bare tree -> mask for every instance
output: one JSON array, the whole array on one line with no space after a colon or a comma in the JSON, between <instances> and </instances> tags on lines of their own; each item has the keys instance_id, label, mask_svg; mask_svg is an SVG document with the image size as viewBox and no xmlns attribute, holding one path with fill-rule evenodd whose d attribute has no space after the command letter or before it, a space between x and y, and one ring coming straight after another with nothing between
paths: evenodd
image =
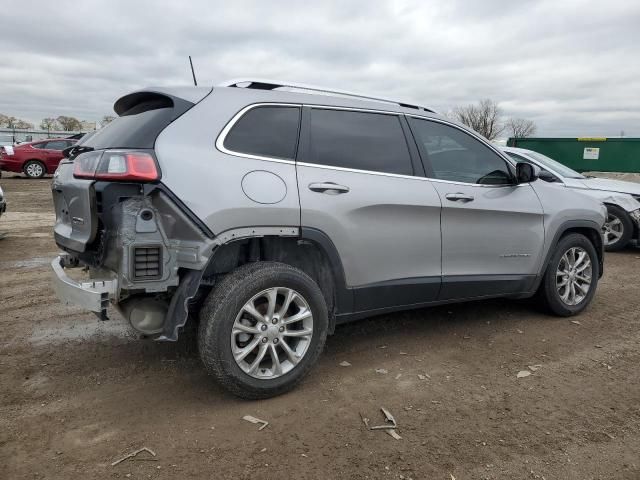
<instances>
[{"instance_id":1,"label":"bare tree","mask_svg":"<svg viewBox=\"0 0 640 480\"><path fill-rule=\"evenodd\" d=\"M59 116L56 120L61 126L64 131L78 131L82 129L82 125L80 121L74 117L64 116Z\"/></svg>"},{"instance_id":2,"label":"bare tree","mask_svg":"<svg viewBox=\"0 0 640 480\"><path fill-rule=\"evenodd\" d=\"M17 128L16 123L17 125L18 120L16 117L12 116L6 116L4 120L6 128Z\"/></svg>"},{"instance_id":3,"label":"bare tree","mask_svg":"<svg viewBox=\"0 0 640 480\"><path fill-rule=\"evenodd\" d=\"M33 124L13 116L8 116L0 114L0 125L7 128L18 129L28 129L33 128Z\"/></svg>"},{"instance_id":4,"label":"bare tree","mask_svg":"<svg viewBox=\"0 0 640 480\"><path fill-rule=\"evenodd\" d=\"M112 122L115 118L114 116L110 115L104 115L101 121L100 122L100 126L103 127L107 125L108 123Z\"/></svg>"},{"instance_id":5,"label":"bare tree","mask_svg":"<svg viewBox=\"0 0 640 480\"><path fill-rule=\"evenodd\" d=\"M500 122L501 111L497 103L490 99L483 99L476 105L470 105L454 108L453 113L456 119L474 130L489 140L493 140L504 130L504 126Z\"/></svg>"},{"instance_id":6,"label":"bare tree","mask_svg":"<svg viewBox=\"0 0 640 480\"><path fill-rule=\"evenodd\" d=\"M51 117L43 118L40 124L40 128L49 132L52 130L56 130L61 127L60 126L55 118Z\"/></svg>"},{"instance_id":7,"label":"bare tree","mask_svg":"<svg viewBox=\"0 0 640 480\"><path fill-rule=\"evenodd\" d=\"M536 125L532 120L521 118L510 118L506 123L507 130L511 133L511 137L518 138L524 138L529 137L535 134L536 130Z\"/></svg>"},{"instance_id":8,"label":"bare tree","mask_svg":"<svg viewBox=\"0 0 640 480\"><path fill-rule=\"evenodd\" d=\"M20 129L31 129L35 126L31 123L20 119L17 119L16 123L15 121L15 128Z\"/></svg>"}]
</instances>

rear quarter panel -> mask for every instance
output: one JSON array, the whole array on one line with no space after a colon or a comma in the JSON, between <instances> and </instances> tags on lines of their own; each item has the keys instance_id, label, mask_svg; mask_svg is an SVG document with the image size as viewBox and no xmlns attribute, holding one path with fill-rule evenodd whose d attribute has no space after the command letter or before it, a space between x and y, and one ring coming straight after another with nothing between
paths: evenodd
<instances>
[{"instance_id":1,"label":"rear quarter panel","mask_svg":"<svg viewBox=\"0 0 640 480\"><path fill-rule=\"evenodd\" d=\"M156 140L155 150L162 173L162 182L197 216L216 234L235 228L261 226L276 226L299 227L300 214L295 163L291 162L268 161L237 156L224 153L215 148L216 139L225 126L243 107L254 102L253 97L240 89L214 89L211 94L163 130ZM253 171L266 171L276 175L284 182L286 189L285 197L276 203L256 203L243 192L242 183L244 176Z\"/></svg>"},{"instance_id":2,"label":"rear quarter panel","mask_svg":"<svg viewBox=\"0 0 640 480\"><path fill-rule=\"evenodd\" d=\"M57 169L59 164L63 157L62 151L49 151L46 159L44 162L46 167L47 173L52 174Z\"/></svg>"}]
</instances>

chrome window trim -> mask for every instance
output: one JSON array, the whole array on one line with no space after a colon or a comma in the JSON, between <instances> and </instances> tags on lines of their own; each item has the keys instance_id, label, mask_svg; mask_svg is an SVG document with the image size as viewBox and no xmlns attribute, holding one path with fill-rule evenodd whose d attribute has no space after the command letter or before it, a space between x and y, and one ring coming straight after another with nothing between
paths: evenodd
<instances>
[{"instance_id":1,"label":"chrome window trim","mask_svg":"<svg viewBox=\"0 0 640 480\"><path fill-rule=\"evenodd\" d=\"M223 146L228 133L242 116L252 109L264 106L303 107L345 111L353 111L358 112L410 117L437 122L451 126L473 137L488 146L502 158L509 161L504 157L508 155L495 148L474 132L467 131L454 123L434 117L403 113L386 110L370 109L354 107L346 107L306 103L258 102L244 107L232 117L219 134L215 143L216 148L223 153L237 157L268 161L278 163L340 171L398 178L412 179L457 185L465 185L486 188L497 188L526 186L530 184L487 185L464 182L459 182L412 175L395 174L391 173L332 166L277 158L244 153L230 150Z\"/></svg>"},{"instance_id":2,"label":"chrome window trim","mask_svg":"<svg viewBox=\"0 0 640 480\"><path fill-rule=\"evenodd\" d=\"M415 179L423 181L428 181L433 180L425 177L410 175L396 174L384 172L371 171L367 170L355 169L344 167L339 167L320 164L310 163L298 161L296 165L301 166L315 168L348 172L364 174L382 176L409 179Z\"/></svg>"},{"instance_id":3,"label":"chrome window trim","mask_svg":"<svg viewBox=\"0 0 640 480\"><path fill-rule=\"evenodd\" d=\"M238 157L254 159L286 164L295 165L295 159L286 159L275 157L271 157L246 153L234 151L226 148L224 142L228 134L242 116L252 109L266 106L287 107L296 107L300 109L302 108L302 104L296 103L282 103L266 102L247 105L234 115L231 120L227 123L218 136L215 143L216 148L221 152L230 155Z\"/></svg>"},{"instance_id":4,"label":"chrome window trim","mask_svg":"<svg viewBox=\"0 0 640 480\"><path fill-rule=\"evenodd\" d=\"M427 177L406 175L355 169L318 164L303 162L297 162L297 165L307 167L356 173L381 176L409 179L431 182L470 186L476 187L487 188L519 187L531 185L529 183L523 184L494 185L488 184L477 184L436 179Z\"/></svg>"}]
</instances>

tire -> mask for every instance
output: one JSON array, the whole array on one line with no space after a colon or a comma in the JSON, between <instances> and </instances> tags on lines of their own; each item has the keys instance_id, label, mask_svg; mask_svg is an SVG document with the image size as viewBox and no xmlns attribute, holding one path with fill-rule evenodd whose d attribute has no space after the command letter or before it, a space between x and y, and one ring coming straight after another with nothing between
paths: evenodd
<instances>
[{"instance_id":1,"label":"tire","mask_svg":"<svg viewBox=\"0 0 640 480\"><path fill-rule=\"evenodd\" d=\"M605 251L619 251L627 246L633 234L633 224L631 219L625 210L615 205L606 205L607 209L607 217L606 222L603 228L604 234Z\"/></svg>"},{"instance_id":2,"label":"tire","mask_svg":"<svg viewBox=\"0 0 640 480\"><path fill-rule=\"evenodd\" d=\"M599 262L595 248L588 238L580 234L574 233L561 238L556 247L547 267L538 294L545 307L553 314L564 317L575 315L584 310L592 300L596 290L599 277ZM585 253L590 263L591 274L590 278L585 269L579 272L576 280L584 288L586 284L578 279L587 277L591 280L586 294L577 287L573 288L576 293L575 303L570 302L570 297L564 301L563 297L570 285L564 288L559 285L565 280L564 276L559 275L559 271L572 271L571 266L567 264L565 253L571 258L571 250L580 253ZM571 281L571 277L566 276L567 283ZM578 271L583 264L579 264Z\"/></svg>"},{"instance_id":3,"label":"tire","mask_svg":"<svg viewBox=\"0 0 640 480\"><path fill-rule=\"evenodd\" d=\"M41 161L37 160L30 160L25 163L23 167L23 171L27 177L35 179L43 178L46 173L46 167Z\"/></svg>"},{"instance_id":4,"label":"tire","mask_svg":"<svg viewBox=\"0 0 640 480\"><path fill-rule=\"evenodd\" d=\"M198 334L198 345L201 358L208 372L231 393L246 399L261 399L276 396L291 390L311 369L323 349L328 329L328 316L326 303L320 288L310 277L300 270L285 264L273 262L258 262L242 266L228 274L209 294L200 312L200 322ZM275 289L274 316L269 315L269 298ZM289 310L282 312L286 298L291 298ZM244 359L240 359L253 343L258 342ZM255 308L251 315L245 309L249 304ZM262 361L257 358L264 347L266 351ZM287 323L296 316L304 320ZM285 347L294 352L293 357L285 351ZM258 367L250 371L258 359ZM245 328L251 329L251 333L245 333ZM309 336L300 334L310 332ZM300 359L295 352L301 353Z\"/></svg>"}]
</instances>

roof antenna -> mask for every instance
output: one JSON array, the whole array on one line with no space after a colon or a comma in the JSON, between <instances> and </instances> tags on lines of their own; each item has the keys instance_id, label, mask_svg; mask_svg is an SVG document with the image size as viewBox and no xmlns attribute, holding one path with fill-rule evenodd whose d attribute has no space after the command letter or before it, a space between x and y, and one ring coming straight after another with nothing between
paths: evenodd
<instances>
[{"instance_id":1,"label":"roof antenna","mask_svg":"<svg viewBox=\"0 0 640 480\"><path fill-rule=\"evenodd\" d=\"M195 73L191 56L189 54L189 59L192 75L193 77L194 85L197 86L197 83Z\"/></svg>"}]
</instances>

